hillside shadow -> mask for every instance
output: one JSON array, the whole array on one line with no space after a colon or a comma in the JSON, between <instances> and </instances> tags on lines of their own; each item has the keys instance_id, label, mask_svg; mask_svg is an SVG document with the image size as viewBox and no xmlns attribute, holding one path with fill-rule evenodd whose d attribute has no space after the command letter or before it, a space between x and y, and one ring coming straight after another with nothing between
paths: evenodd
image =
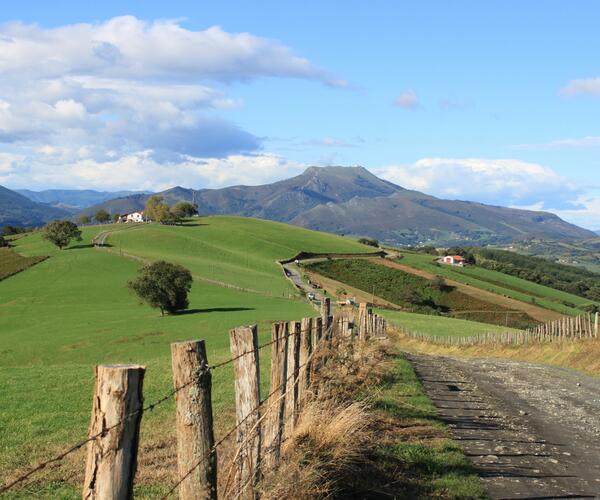
<instances>
[{"instance_id":1,"label":"hillside shadow","mask_svg":"<svg viewBox=\"0 0 600 500\"><path fill-rule=\"evenodd\" d=\"M254 308L240 307L214 307L216 308L196 309L190 309L178 312L176 315L178 316L183 315L198 314L202 313L219 312L230 312L249 311L254 310Z\"/></svg>"}]
</instances>

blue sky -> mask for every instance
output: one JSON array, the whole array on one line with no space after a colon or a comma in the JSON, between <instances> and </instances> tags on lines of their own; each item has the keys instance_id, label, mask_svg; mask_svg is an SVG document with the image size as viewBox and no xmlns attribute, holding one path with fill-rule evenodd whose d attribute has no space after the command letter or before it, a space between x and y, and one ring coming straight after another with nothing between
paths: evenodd
<instances>
[{"instance_id":1,"label":"blue sky","mask_svg":"<svg viewBox=\"0 0 600 500\"><path fill-rule=\"evenodd\" d=\"M436 195L506 205L547 209L585 227L600 228L600 199L595 174L600 164L600 64L598 59L600 6L597 2L507 1L382 2L335 1L317 2L104 2L94 6L84 2L20 2L2 6L0 23L0 184L15 188L78 187L106 189L160 189L176 184L199 188L243 183L257 184L291 176L309 165L361 165L396 183Z\"/></svg>"}]
</instances>

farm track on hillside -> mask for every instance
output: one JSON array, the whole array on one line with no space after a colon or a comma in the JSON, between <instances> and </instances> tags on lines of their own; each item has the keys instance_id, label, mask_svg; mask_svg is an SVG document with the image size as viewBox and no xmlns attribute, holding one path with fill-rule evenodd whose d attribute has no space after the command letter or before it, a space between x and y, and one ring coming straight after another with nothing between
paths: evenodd
<instances>
[{"instance_id":1,"label":"farm track on hillside","mask_svg":"<svg viewBox=\"0 0 600 500\"><path fill-rule=\"evenodd\" d=\"M541 322L548 322L560 319L563 315L557 312L524 302L468 285L449 279L445 279L446 283L466 295L514 310L518 310L524 312L534 319ZM421 270L386 259L370 259L377 264L396 269L425 278L430 280L435 278L435 274Z\"/></svg>"},{"instance_id":2,"label":"farm track on hillside","mask_svg":"<svg viewBox=\"0 0 600 500\"><path fill-rule=\"evenodd\" d=\"M559 368L528 363L491 360L466 360L409 353L409 358L428 395L437 407L442 420L450 426L454 437L474 463L492 499L541 498L597 498L600 491L600 379Z\"/></svg>"}]
</instances>

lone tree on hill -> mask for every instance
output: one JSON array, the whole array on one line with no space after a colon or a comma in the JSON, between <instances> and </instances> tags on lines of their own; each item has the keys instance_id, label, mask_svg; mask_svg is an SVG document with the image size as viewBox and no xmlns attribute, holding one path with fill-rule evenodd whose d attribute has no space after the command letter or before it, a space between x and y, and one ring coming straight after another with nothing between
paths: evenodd
<instances>
[{"instance_id":1,"label":"lone tree on hill","mask_svg":"<svg viewBox=\"0 0 600 500\"><path fill-rule=\"evenodd\" d=\"M91 221L90 217L86 215L81 215L78 219L78 223L81 225L85 225L90 223Z\"/></svg>"},{"instance_id":2,"label":"lone tree on hill","mask_svg":"<svg viewBox=\"0 0 600 500\"><path fill-rule=\"evenodd\" d=\"M76 224L67 220L56 220L49 223L44 227L42 237L56 245L61 251L64 247L68 246L71 240L82 241L81 232Z\"/></svg>"},{"instance_id":3,"label":"lone tree on hill","mask_svg":"<svg viewBox=\"0 0 600 500\"><path fill-rule=\"evenodd\" d=\"M105 223L109 221L110 217L109 213L104 210L105 209L101 209L96 212L96 213L94 217L97 222L101 223Z\"/></svg>"},{"instance_id":4,"label":"lone tree on hill","mask_svg":"<svg viewBox=\"0 0 600 500\"><path fill-rule=\"evenodd\" d=\"M164 201L163 197L159 195L154 195L147 199L144 210L145 217L151 220L162 223L166 222L174 218L170 211L169 207Z\"/></svg>"},{"instance_id":5,"label":"lone tree on hill","mask_svg":"<svg viewBox=\"0 0 600 500\"><path fill-rule=\"evenodd\" d=\"M162 317L166 313L173 314L179 311L187 309L189 305L188 296L193 280L190 271L182 266L162 261L158 261L142 268L138 277L128 283L129 288L142 300L148 303L151 307L160 309Z\"/></svg>"},{"instance_id":6,"label":"lone tree on hill","mask_svg":"<svg viewBox=\"0 0 600 500\"><path fill-rule=\"evenodd\" d=\"M181 201L176 203L172 208L171 206L171 212L178 218L191 217L198 214L198 210L197 206L189 202Z\"/></svg>"}]
</instances>

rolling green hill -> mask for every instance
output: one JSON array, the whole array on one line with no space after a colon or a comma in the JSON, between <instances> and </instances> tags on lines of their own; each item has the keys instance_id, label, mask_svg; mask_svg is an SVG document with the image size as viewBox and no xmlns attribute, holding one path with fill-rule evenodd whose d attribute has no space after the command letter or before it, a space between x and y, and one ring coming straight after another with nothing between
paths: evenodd
<instances>
[{"instance_id":1,"label":"rolling green hill","mask_svg":"<svg viewBox=\"0 0 600 500\"><path fill-rule=\"evenodd\" d=\"M270 321L295 319L316 314L307 302L272 296L294 292L275 260L290 257L301 250L316 251L366 252L372 249L347 239L272 222L230 217L197 218L189 226L98 226L83 228L83 241L59 252L37 233L15 240L15 250L26 256L49 255L49 259L0 282L0 446L0 476L36 461L86 435L91 402L93 365L100 363L141 363L146 365L145 398L150 401L170 390L171 382L169 344L173 341L198 338L206 339L209 361L214 362L229 358L228 328L258 322L261 341L270 337ZM195 276L188 313L164 318L131 295L126 288L127 281L135 276L140 263L124 254L138 254L145 258L161 258L188 266ZM225 368L216 372L213 380L216 413L225 411L232 405L232 374ZM165 419L173 419L172 402L143 417L143 432L170 427L157 425ZM114 229L119 231L107 241L115 246L103 250L94 248L90 240L100 232ZM256 291L249 293L201 281L204 276ZM62 484L52 485L47 497L62 496ZM66 498L78 496L67 488Z\"/></svg>"}]
</instances>

